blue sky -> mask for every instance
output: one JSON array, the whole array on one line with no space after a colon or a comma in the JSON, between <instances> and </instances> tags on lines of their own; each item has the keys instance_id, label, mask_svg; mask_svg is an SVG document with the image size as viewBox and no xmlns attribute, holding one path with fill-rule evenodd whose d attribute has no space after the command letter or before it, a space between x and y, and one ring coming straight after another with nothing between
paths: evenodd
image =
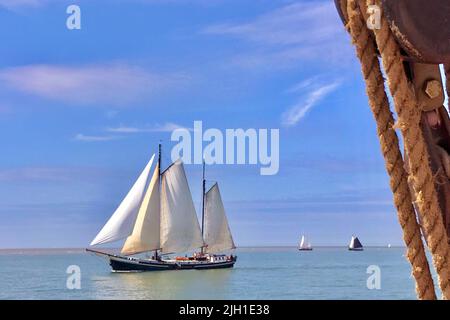
<instances>
[{"instance_id":1,"label":"blue sky","mask_svg":"<svg viewBox=\"0 0 450 320\"><path fill-rule=\"evenodd\" d=\"M148 0L106 1L0 0L0 36L2 43L0 54L0 248L31 247L85 247L91 241L126 193L156 147L159 140L163 141L165 164L170 160L170 132L175 126L192 127L194 120L202 120L204 128L280 128L280 172L273 176L259 176L259 166L219 165L207 167L208 178L219 182L237 245L295 245L301 232L308 234L315 245L345 245L356 232L367 245L402 244L401 235L391 197L371 113L368 107L363 82L353 49L331 1L245 0ZM81 7L81 30L66 29L66 6L76 3ZM199 209L201 166L189 165L187 169L194 200Z\"/></svg>"}]
</instances>

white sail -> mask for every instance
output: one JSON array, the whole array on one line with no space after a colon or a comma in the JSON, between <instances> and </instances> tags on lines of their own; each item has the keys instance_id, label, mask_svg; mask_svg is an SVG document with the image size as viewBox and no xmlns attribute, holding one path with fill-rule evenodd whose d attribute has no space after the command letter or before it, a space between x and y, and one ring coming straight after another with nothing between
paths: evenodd
<instances>
[{"instance_id":1,"label":"white sail","mask_svg":"<svg viewBox=\"0 0 450 320\"><path fill-rule=\"evenodd\" d=\"M349 246L349 248L354 248L354 242L355 238L356 237L352 236Z\"/></svg>"},{"instance_id":2,"label":"white sail","mask_svg":"<svg viewBox=\"0 0 450 320\"><path fill-rule=\"evenodd\" d=\"M147 191L140 208L132 234L127 239L121 251L123 255L128 255L159 249L160 247L160 203L159 180L159 165L157 165L155 169Z\"/></svg>"},{"instance_id":3,"label":"white sail","mask_svg":"<svg viewBox=\"0 0 450 320\"><path fill-rule=\"evenodd\" d=\"M111 217L91 243L90 246L113 242L124 238L130 235L133 229L137 214L143 198L151 166L153 165L154 154L127 195Z\"/></svg>"},{"instance_id":4,"label":"white sail","mask_svg":"<svg viewBox=\"0 0 450 320\"><path fill-rule=\"evenodd\" d=\"M161 252L166 253L183 252L202 247L203 243L201 232L189 187L182 162L177 161L163 173L162 177L161 194Z\"/></svg>"},{"instance_id":5,"label":"white sail","mask_svg":"<svg viewBox=\"0 0 450 320\"><path fill-rule=\"evenodd\" d=\"M300 242L300 248L306 248L306 242L305 237L303 234Z\"/></svg>"},{"instance_id":6,"label":"white sail","mask_svg":"<svg viewBox=\"0 0 450 320\"><path fill-rule=\"evenodd\" d=\"M236 248L231 234L226 215L220 193L217 183L206 193L205 200L205 222L204 239L207 253L213 253Z\"/></svg>"},{"instance_id":7,"label":"white sail","mask_svg":"<svg viewBox=\"0 0 450 320\"><path fill-rule=\"evenodd\" d=\"M312 248L311 244L303 234L302 236L299 247L301 249L310 249Z\"/></svg>"}]
</instances>

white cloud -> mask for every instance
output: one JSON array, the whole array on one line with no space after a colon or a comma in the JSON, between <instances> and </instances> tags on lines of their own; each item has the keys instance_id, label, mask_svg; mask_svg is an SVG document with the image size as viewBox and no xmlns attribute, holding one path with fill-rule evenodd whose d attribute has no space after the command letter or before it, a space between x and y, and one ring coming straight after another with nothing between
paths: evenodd
<instances>
[{"instance_id":1,"label":"white cloud","mask_svg":"<svg viewBox=\"0 0 450 320\"><path fill-rule=\"evenodd\" d=\"M69 176L72 176L78 174L80 170L77 168L51 167L19 167L21 168L0 169L0 181L40 181L44 180L49 181L58 181L67 180Z\"/></svg>"},{"instance_id":2,"label":"white cloud","mask_svg":"<svg viewBox=\"0 0 450 320\"><path fill-rule=\"evenodd\" d=\"M203 33L215 35L230 35L248 41L256 45L253 49L241 53L233 59L234 63L242 66L253 67L286 67L307 59L334 61L341 63L353 54L346 38L346 33L336 11L334 4L330 1L311 1L290 4L258 17L252 21L244 23L233 23L213 25L206 28Z\"/></svg>"},{"instance_id":3,"label":"white cloud","mask_svg":"<svg viewBox=\"0 0 450 320\"><path fill-rule=\"evenodd\" d=\"M163 124L157 124L153 126L140 127L136 127L126 126L121 125L117 127L111 128L107 128L108 133L109 132L116 133L132 133L155 132L171 132L177 129L188 129L180 125L171 122L167 122ZM191 130L193 129L189 129L187 130Z\"/></svg>"},{"instance_id":4,"label":"white cloud","mask_svg":"<svg viewBox=\"0 0 450 320\"><path fill-rule=\"evenodd\" d=\"M37 7L43 4L44 1L40 0L0 0L0 7L4 7L10 10L15 10L22 7Z\"/></svg>"},{"instance_id":5,"label":"white cloud","mask_svg":"<svg viewBox=\"0 0 450 320\"><path fill-rule=\"evenodd\" d=\"M303 89L310 88L316 85L318 81L321 77L320 75L316 75L318 76L314 76L301 81L292 86L287 90L285 91L288 93L296 93L303 90Z\"/></svg>"},{"instance_id":6,"label":"white cloud","mask_svg":"<svg viewBox=\"0 0 450 320\"><path fill-rule=\"evenodd\" d=\"M153 126L138 127L132 126L126 126L122 125L115 127L110 127L105 129L106 132L111 133L110 135L87 135L80 133L74 136L73 140L77 141L88 142L102 142L115 140L123 138L125 134L147 133L152 132L171 132L177 129L182 129L193 130L168 121L167 123L161 124L157 124ZM116 135L121 134L123 135Z\"/></svg>"},{"instance_id":7,"label":"white cloud","mask_svg":"<svg viewBox=\"0 0 450 320\"><path fill-rule=\"evenodd\" d=\"M75 135L74 140L78 141L89 142L101 142L115 140L120 138L119 136L97 135L96 136L92 135L85 135L80 133L80 134Z\"/></svg>"},{"instance_id":8,"label":"white cloud","mask_svg":"<svg viewBox=\"0 0 450 320\"><path fill-rule=\"evenodd\" d=\"M120 64L106 65L80 66L31 65L4 69L0 71L0 83L22 92L48 99L74 104L88 105L93 104L109 104L123 106L138 99L154 95L176 85L185 80L185 76L172 74L164 75L151 73L139 67Z\"/></svg>"},{"instance_id":9,"label":"white cloud","mask_svg":"<svg viewBox=\"0 0 450 320\"><path fill-rule=\"evenodd\" d=\"M282 124L287 127L296 125L307 113L323 99L328 95L335 90L340 86L341 82L340 80L335 80L330 83L324 84L316 84L312 79L308 79L293 87L294 89L299 90L299 88L309 88L309 92L296 104L288 109L282 116Z\"/></svg>"}]
</instances>

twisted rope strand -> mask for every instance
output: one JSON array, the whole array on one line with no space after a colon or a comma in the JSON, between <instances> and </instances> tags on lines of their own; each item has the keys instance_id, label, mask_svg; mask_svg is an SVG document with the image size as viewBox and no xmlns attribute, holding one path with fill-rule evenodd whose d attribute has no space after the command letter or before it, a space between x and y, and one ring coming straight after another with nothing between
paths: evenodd
<instances>
[{"instance_id":1,"label":"twisted rope strand","mask_svg":"<svg viewBox=\"0 0 450 320\"><path fill-rule=\"evenodd\" d=\"M437 194L434 183L425 142L420 126L421 111L418 107L413 88L406 75L400 50L386 19L382 16L381 23L381 29L374 29L375 38L388 79L388 85L393 98L396 111L398 116L406 150L409 157L410 176L417 198L416 202L420 219L438 276L438 282L444 299L450 299L450 273L448 261L450 260L448 242ZM381 9L380 0L367 0L366 5L376 5ZM363 6L366 11L367 6Z\"/></svg>"},{"instance_id":2,"label":"twisted rope strand","mask_svg":"<svg viewBox=\"0 0 450 320\"><path fill-rule=\"evenodd\" d=\"M393 193L395 206L397 210L399 222L403 231L403 239L407 247L407 257L412 267L412 274L416 281L416 292L419 299L436 300L433 281L425 253L420 231L412 201L403 160L400 150L397 134L393 128L394 121L384 87L384 80L381 70L374 41L371 37L359 8L356 0L347 0L348 21L347 28L352 37L352 41L356 48L356 52L361 64L370 107L375 118L382 152L385 161L385 165L390 178L390 186Z\"/></svg>"}]
</instances>

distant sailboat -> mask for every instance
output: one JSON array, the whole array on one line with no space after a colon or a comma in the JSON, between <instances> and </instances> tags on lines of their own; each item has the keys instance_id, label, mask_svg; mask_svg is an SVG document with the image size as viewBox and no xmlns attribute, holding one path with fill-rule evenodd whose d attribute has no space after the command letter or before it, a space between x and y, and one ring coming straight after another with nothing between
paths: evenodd
<instances>
[{"instance_id":1,"label":"distant sailboat","mask_svg":"<svg viewBox=\"0 0 450 320\"><path fill-rule=\"evenodd\" d=\"M386 246L389 248L391 248L391 244L390 243Z\"/></svg>"},{"instance_id":2,"label":"distant sailboat","mask_svg":"<svg viewBox=\"0 0 450 320\"><path fill-rule=\"evenodd\" d=\"M183 164L180 160L173 163L161 173L161 147L160 145L158 162L155 168L148 187L146 187L154 157L153 156L130 191L115 212L92 242L91 246L113 242L126 238L120 255L111 254L91 249L86 250L108 258L113 271L143 271L162 270L232 268L236 261L236 257L216 253L235 248L224 209L217 182L207 193L205 189L204 169L203 165L203 175L202 228L200 228L186 176ZM189 257L185 256L172 259L162 259L164 255L191 251L201 248L201 252ZM143 259L129 256L146 252L153 252L153 257L149 259Z\"/></svg>"},{"instance_id":3,"label":"distant sailboat","mask_svg":"<svg viewBox=\"0 0 450 320\"><path fill-rule=\"evenodd\" d=\"M313 250L313 249L310 242L309 243L304 235L302 235L298 250L299 249L301 251L309 251Z\"/></svg>"},{"instance_id":4,"label":"distant sailboat","mask_svg":"<svg viewBox=\"0 0 450 320\"><path fill-rule=\"evenodd\" d=\"M363 246L358 238L354 236L352 236L348 249L351 251L363 251Z\"/></svg>"}]
</instances>

